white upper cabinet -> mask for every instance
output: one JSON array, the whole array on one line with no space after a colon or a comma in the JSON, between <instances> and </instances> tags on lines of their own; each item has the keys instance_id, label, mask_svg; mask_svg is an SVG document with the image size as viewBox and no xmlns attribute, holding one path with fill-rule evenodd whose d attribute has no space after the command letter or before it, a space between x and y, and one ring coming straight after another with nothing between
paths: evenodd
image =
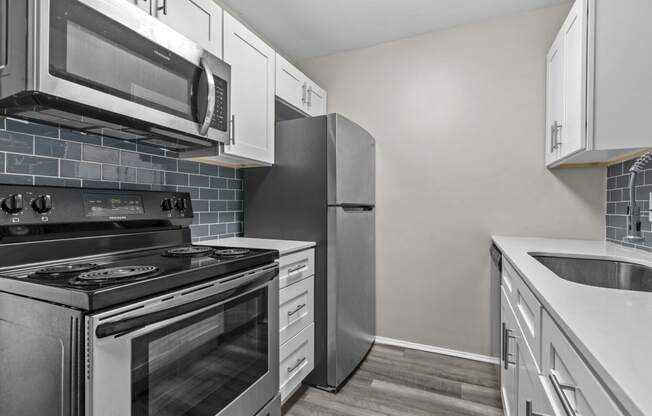
<instances>
[{"instance_id":1,"label":"white upper cabinet","mask_svg":"<svg viewBox=\"0 0 652 416\"><path fill-rule=\"evenodd\" d=\"M147 3L151 3L151 14L185 36L197 43L217 57L222 58L222 8L217 5L213 0L147 0ZM143 0L135 0L140 3Z\"/></svg>"},{"instance_id":2,"label":"white upper cabinet","mask_svg":"<svg viewBox=\"0 0 652 416\"><path fill-rule=\"evenodd\" d=\"M327 95L326 91L314 83L310 82L307 89L307 107L309 115L314 116L323 115L327 113Z\"/></svg>"},{"instance_id":3,"label":"white upper cabinet","mask_svg":"<svg viewBox=\"0 0 652 416\"><path fill-rule=\"evenodd\" d=\"M546 147L546 165L550 165L559 159L559 150L558 139L560 127L563 121L564 103L563 74L563 37L558 35L548 53L547 58L547 79L546 92L547 96L546 107Z\"/></svg>"},{"instance_id":4,"label":"white upper cabinet","mask_svg":"<svg viewBox=\"0 0 652 416\"><path fill-rule=\"evenodd\" d=\"M327 95L325 91L279 54L276 54L276 96L297 109L310 116L323 115L327 113Z\"/></svg>"},{"instance_id":5,"label":"white upper cabinet","mask_svg":"<svg viewBox=\"0 0 652 416\"><path fill-rule=\"evenodd\" d=\"M652 136L645 121L652 112L652 78L648 76L652 71L652 55L647 44L639 39L651 39L652 33L649 22L652 17L652 3L648 0L632 0L626 4L605 0L576 0L562 26L547 55L545 155L546 165L550 167L577 164L602 163L606 164L630 156L639 151L652 147Z\"/></svg>"},{"instance_id":6,"label":"white upper cabinet","mask_svg":"<svg viewBox=\"0 0 652 416\"><path fill-rule=\"evenodd\" d=\"M224 60L231 65L231 94L232 136L230 144L224 145L220 156L224 162L240 163L232 158L243 159L242 163L249 161L253 163L273 164L274 158L275 109L274 105L275 83L275 51L236 19L224 11Z\"/></svg>"}]
</instances>

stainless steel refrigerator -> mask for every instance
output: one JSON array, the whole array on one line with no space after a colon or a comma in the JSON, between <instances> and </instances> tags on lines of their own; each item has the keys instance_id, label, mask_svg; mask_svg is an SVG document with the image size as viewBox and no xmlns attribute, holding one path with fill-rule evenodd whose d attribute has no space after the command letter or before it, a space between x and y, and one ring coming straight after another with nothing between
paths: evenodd
<instances>
[{"instance_id":1,"label":"stainless steel refrigerator","mask_svg":"<svg viewBox=\"0 0 652 416\"><path fill-rule=\"evenodd\" d=\"M246 237L272 238L315 241L317 245L315 255L315 369L307 379L309 384L329 390L337 390L363 359L373 344L375 337L375 139L357 124L338 114L324 116L279 122L276 126L275 165L271 167L246 169L244 175L244 233Z\"/></svg>"}]
</instances>

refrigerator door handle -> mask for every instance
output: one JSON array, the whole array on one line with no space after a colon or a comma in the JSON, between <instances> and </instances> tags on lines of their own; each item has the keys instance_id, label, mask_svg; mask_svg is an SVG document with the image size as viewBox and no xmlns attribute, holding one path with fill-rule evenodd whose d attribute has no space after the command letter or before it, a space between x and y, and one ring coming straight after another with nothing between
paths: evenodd
<instances>
[{"instance_id":1,"label":"refrigerator door handle","mask_svg":"<svg viewBox=\"0 0 652 416\"><path fill-rule=\"evenodd\" d=\"M374 205L367 205L347 204L342 204L341 207L342 207L344 211L356 211L360 212L371 211L374 209Z\"/></svg>"}]
</instances>

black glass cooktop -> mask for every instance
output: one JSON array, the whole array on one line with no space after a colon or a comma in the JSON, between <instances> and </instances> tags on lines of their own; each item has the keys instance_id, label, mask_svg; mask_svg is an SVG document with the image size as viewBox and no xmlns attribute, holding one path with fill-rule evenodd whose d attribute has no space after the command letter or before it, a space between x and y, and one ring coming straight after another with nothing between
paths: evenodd
<instances>
[{"instance_id":1,"label":"black glass cooktop","mask_svg":"<svg viewBox=\"0 0 652 416\"><path fill-rule=\"evenodd\" d=\"M276 250L260 250L189 245L137 251L119 254L66 260L28 267L21 267L0 271L0 289L10 287L8 291L43 300L89 310L95 310L147 296L153 295L188 285L272 263L279 256Z\"/></svg>"}]
</instances>

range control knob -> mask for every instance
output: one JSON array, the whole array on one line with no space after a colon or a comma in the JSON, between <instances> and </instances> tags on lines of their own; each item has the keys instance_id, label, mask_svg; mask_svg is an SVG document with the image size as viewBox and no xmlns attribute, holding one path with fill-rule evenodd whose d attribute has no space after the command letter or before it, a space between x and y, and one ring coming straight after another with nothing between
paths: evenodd
<instances>
[{"instance_id":1,"label":"range control knob","mask_svg":"<svg viewBox=\"0 0 652 416\"><path fill-rule=\"evenodd\" d=\"M167 198L162 201L161 206L164 211L171 211L174 207L173 202L171 198Z\"/></svg>"},{"instance_id":2,"label":"range control knob","mask_svg":"<svg viewBox=\"0 0 652 416\"><path fill-rule=\"evenodd\" d=\"M32 207L37 213L42 214L49 212L52 208L52 196L45 194L47 195L42 195L38 197L32 201Z\"/></svg>"},{"instance_id":3,"label":"range control knob","mask_svg":"<svg viewBox=\"0 0 652 416\"><path fill-rule=\"evenodd\" d=\"M175 203L175 208L179 211L183 211L187 209L187 202L185 199L181 198L182 199L177 199Z\"/></svg>"},{"instance_id":4,"label":"range control knob","mask_svg":"<svg viewBox=\"0 0 652 416\"><path fill-rule=\"evenodd\" d=\"M4 199L2 203L2 209L8 213L17 213L23 210L24 207L23 202L23 198L22 194L13 194Z\"/></svg>"}]
</instances>

